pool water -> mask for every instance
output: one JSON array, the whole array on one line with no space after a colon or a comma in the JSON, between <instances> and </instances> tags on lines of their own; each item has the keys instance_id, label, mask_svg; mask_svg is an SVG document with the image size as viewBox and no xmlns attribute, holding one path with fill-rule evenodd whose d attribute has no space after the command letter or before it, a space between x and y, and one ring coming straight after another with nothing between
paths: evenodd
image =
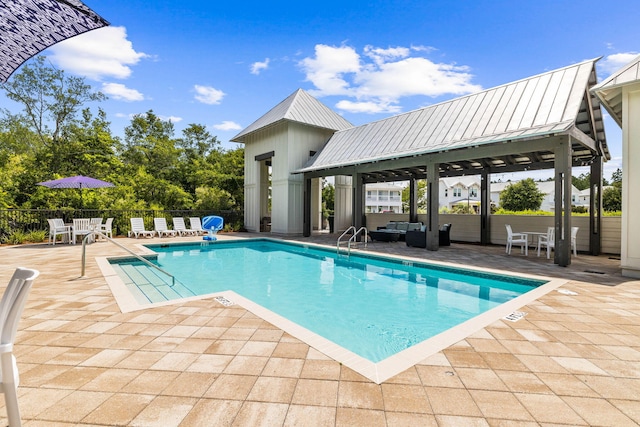
<instances>
[{"instance_id":1,"label":"pool water","mask_svg":"<svg viewBox=\"0 0 640 427\"><path fill-rule=\"evenodd\" d=\"M262 239L237 242L219 242L203 244L146 245L159 255L154 262L175 276L176 280L187 290L185 296L208 294L230 290L298 324L375 363L382 360L542 285L542 281L384 258L379 256L339 255L330 250Z\"/></svg>"}]
</instances>

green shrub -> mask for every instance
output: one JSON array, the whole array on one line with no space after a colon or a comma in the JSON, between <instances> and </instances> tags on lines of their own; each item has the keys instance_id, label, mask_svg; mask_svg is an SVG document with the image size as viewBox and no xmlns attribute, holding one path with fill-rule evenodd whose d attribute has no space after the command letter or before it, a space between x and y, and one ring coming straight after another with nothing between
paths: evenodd
<instances>
[{"instance_id":1,"label":"green shrub","mask_svg":"<svg viewBox=\"0 0 640 427\"><path fill-rule=\"evenodd\" d=\"M27 239L27 233L24 232L20 230L14 230L16 231L12 231L5 239L5 242L11 244L20 244L24 243Z\"/></svg>"},{"instance_id":2,"label":"green shrub","mask_svg":"<svg viewBox=\"0 0 640 427\"><path fill-rule=\"evenodd\" d=\"M26 241L32 242L35 243L44 242L47 237L47 231L43 230L32 230L26 234Z\"/></svg>"}]
</instances>

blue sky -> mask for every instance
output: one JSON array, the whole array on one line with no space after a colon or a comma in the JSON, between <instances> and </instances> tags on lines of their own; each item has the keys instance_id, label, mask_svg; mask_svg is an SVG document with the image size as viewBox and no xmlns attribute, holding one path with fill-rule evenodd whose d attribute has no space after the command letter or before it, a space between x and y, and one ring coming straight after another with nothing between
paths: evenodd
<instances>
[{"instance_id":1,"label":"blue sky","mask_svg":"<svg viewBox=\"0 0 640 427\"><path fill-rule=\"evenodd\" d=\"M85 0L88 5L111 23L110 27L93 31L58 44L44 52L54 64L67 72L86 77L87 82L110 98L99 105L107 112L114 135L122 135L132 116L150 110L174 123L178 134L191 123L204 124L228 149L237 146L228 140L300 87L306 90L351 122L358 125L600 56L598 74L600 81L640 53L637 0L612 2L545 0L406 1L236 2L141 0ZM610 118L605 124L613 160L606 165L605 178L621 164L621 132ZM13 108L5 98L0 105Z\"/></svg>"}]
</instances>

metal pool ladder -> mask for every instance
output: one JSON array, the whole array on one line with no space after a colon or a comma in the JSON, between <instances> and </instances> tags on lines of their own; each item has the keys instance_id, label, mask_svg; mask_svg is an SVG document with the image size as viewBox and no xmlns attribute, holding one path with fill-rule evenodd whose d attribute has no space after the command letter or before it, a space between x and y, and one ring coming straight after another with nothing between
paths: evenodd
<instances>
[{"instance_id":1,"label":"metal pool ladder","mask_svg":"<svg viewBox=\"0 0 640 427\"><path fill-rule=\"evenodd\" d=\"M347 242L347 255L350 256L351 244L353 242L355 242L355 240L362 232L364 235L364 248L367 249L368 237L368 231L366 227L361 227L360 229L356 230L355 226L351 226L341 234L337 241L337 245L336 249L338 254L340 253L339 249L342 242L341 243L342 238L351 232L354 232Z\"/></svg>"}]
</instances>

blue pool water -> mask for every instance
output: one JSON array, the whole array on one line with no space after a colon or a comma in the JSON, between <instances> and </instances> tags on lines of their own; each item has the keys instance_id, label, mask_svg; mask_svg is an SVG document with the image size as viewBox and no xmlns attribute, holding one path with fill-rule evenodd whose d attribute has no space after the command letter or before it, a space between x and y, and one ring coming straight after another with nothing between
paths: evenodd
<instances>
[{"instance_id":1,"label":"blue pool water","mask_svg":"<svg viewBox=\"0 0 640 427\"><path fill-rule=\"evenodd\" d=\"M203 244L146 245L158 254L155 263L176 276L182 296L200 295L231 290L373 362L378 362L539 286L546 282L479 272L385 258L377 256L338 255L333 251L262 239L237 242L219 242ZM119 265L123 261L111 261Z\"/></svg>"}]
</instances>

